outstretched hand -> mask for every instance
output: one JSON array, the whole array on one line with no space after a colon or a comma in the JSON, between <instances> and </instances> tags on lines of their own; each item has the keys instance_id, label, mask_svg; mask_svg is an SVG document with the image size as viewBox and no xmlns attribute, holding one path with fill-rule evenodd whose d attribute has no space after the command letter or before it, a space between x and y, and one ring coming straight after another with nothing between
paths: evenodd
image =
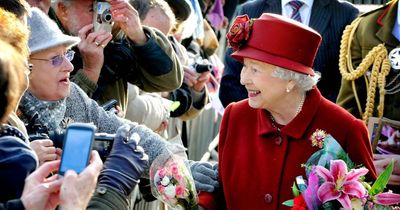
<instances>
[{"instance_id":1,"label":"outstretched hand","mask_svg":"<svg viewBox=\"0 0 400 210\"><path fill-rule=\"evenodd\" d=\"M218 167L216 163L214 166L207 162L203 162L189 161L189 165L193 178L195 182L196 189L197 191L201 191L212 192L219 187L218 176Z\"/></svg>"},{"instance_id":2,"label":"outstretched hand","mask_svg":"<svg viewBox=\"0 0 400 210\"><path fill-rule=\"evenodd\" d=\"M137 145L140 140L140 136L131 129L130 125L126 124L120 127L117 131L114 141L112 149L104 164L104 168L101 173L99 179L99 185L105 185L111 187L116 190L127 195L129 195L138 182L144 170L148 164L148 156L144 152L143 148Z\"/></svg>"},{"instance_id":3,"label":"outstretched hand","mask_svg":"<svg viewBox=\"0 0 400 210\"><path fill-rule=\"evenodd\" d=\"M393 171L391 175L388 183L392 185L400 185L400 155L386 155L374 154L374 163L377 173L377 174L381 174L392 161L393 159L394 165Z\"/></svg>"},{"instance_id":4,"label":"outstretched hand","mask_svg":"<svg viewBox=\"0 0 400 210\"><path fill-rule=\"evenodd\" d=\"M138 45L142 45L147 42L147 38L143 30L139 16L138 11L126 0L110 0L111 10L113 17L114 22L118 25L133 42Z\"/></svg>"},{"instance_id":5,"label":"outstretched hand","mask_svg":"<svg viewBox=\"0 0 400 210\"><path fill-rule=\"evenodd\" d=\"M85 74L93 83L97 83L100 73L102 67L104 62L104 49L111 40L112 36L110 32L100 31L96 32L92 32L93 24L89 24L84 26L79 30L78 35L81 40L78 45L79 52L81 55L83 62L83 69Z\"/></svg>"}]
</instances>

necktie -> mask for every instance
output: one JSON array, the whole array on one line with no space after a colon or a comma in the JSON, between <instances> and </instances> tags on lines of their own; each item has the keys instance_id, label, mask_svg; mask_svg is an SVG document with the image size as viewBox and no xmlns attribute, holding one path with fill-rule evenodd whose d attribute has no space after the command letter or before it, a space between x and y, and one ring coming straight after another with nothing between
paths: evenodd
<instances>
[{"instance_id":1,"label":"necktie","mask_svg":"<svg viewBox=\"0 0 400 210\"><path fill-rule=\"evenodd\" d=\"M300 9L303 5L304 3L300 1L294 0L292 1L290 1L289 4L293 10L290 17L292 18L290 19L293 19L297 21L302 22L299 10L300 10Z\"/></svg>"}]
</instances>

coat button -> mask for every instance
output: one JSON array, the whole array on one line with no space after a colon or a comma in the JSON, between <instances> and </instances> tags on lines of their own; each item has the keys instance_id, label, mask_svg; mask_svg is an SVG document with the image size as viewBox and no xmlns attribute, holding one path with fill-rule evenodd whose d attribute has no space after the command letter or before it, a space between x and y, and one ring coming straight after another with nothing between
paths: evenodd
<instances>
[{"instance_id":1,"label":"coat button","mask_svg":"<svg viewBox=\"0 0 400 210\"><path fill-rule=\"evenodd\" d=\"M283 141L281 136L277 136L275 140L275 144L278 146L280 146L282 144L282 140Z\"/></svg>"},{"instance_id":2,"label":"coat button","mask_svg":"<svg viewBox=\"0 0 400 210\"><path fill-rule=\"evenodd\" d=\"M264 198L264 202L267 204L271 203L272 201L272 195L270 194L265 194Z\"/></svg>"},{"instance_id":3,"label":"coat button","mask_svg":"<svg viewBox=\"0 0 400 210\"><path fill-rule=\"evenodd\" d=\"M99 186L101 187L98 187L96 191L100 194L103 195L107 192L107 189L105 187Z\"/></svg>"}]
</instances>

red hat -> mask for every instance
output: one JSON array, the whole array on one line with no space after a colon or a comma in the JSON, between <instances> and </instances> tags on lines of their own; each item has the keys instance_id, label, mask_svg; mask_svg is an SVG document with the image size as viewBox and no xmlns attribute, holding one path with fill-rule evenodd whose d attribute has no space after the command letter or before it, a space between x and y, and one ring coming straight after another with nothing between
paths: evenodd
<instances>
[{"instance_id":1,"label":"red hat","mask_svg":"<svg viewBox=\"0 0 400 210\"><path fill-rule=\"evenodd\" d=\"M237 17L234 22L227 35L229 45L237 51L232 54L232 57L242 62L244 58L250 58L285 68L296 72L313 76L314 72L312 68L315 57L322 39L320 35L314 30L309 27L298 22L282 16L268 13L263 13L260 18L251 20L248 19L247 15Z\"/></svg>"}]
</instances>

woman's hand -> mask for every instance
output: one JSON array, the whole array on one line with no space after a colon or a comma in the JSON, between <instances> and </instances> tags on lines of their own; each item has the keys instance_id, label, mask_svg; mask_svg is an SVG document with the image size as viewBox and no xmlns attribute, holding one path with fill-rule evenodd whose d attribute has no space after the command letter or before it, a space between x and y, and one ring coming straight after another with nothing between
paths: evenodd
<instances>
[{"instance_id":1,"label":"woman's hand","mask_svg":"<svg viewBox=\"0 0 400 210\"><path fill-rule=\"evenodd\" d=\"M92 196L96 186L97 182L97 178L103 166L103 164L97 151L92 151L90 163L83 171L79 174L71 170L67 171L64 176L63 181L60 192L60 205L62 210L82 210L86 208Z\"/></svg>"},{"instance_id":2,"label":"woman's hand","mask_svg":"<svg viewBox=\"0 0 400 210\"><path fill-rule=\"evenodd\" d=\"M35 140L31 142L30 141L30 146L34 151L37 155L39 159L39 165L42 165L44 162L51 161L58 159L60 159L60 151L56 151L61 149L59 149L54 148L53 141L52 141L49 139L41 139L39 140Z\"/></svg>"},{"instance_id":3,"label":"woman's hand","mask_svg":"<svg viewBox=\"0 0 400 210\"><path fill-rule=\"evenodd\" d=\"M110 0L112 16L115 23L124 31L128 38L138 45L142 45L147 42L147 38L143 30L138 12L127 0Z\"/></svg>"},{"instance_id":4,"label":"woman's hand","mask_svg":"<svg viewBox=\"0 0 400 210\"><path fill-rule=\"evenodd\" d=\"M200 92L205 88L206 84L210 78L211 72L208 71L200 73L200 74L193 71L195 70L188 69L191 67L184 67L184 82L195 91Z\"/></svg>"},{"instance_id":5,"label":"woman's hand","mask_svg":"<svg viewBox=\"0 0 400 210\"><path fill-rule=\"evenodd\" d=\"M389 184L394 185L400 185L400 155L386 155L374 154L374 164L378 175L382 173L391 162L393 160L394 165L392 174L391 175L389 180Z\"/></svg>"},{"instance_id":6,"label":"woman's hand","mask_svg":"<svg viewBox=\"0 0 400 210\"><path fill-rule=\"evenodd\" d=\"M93 24L89 24L79 29L78 35L81 40L78 45L78 48L82 58L83 64L83 69L85 74L93 83L97 83L104 61L104 49L111 40L112 36L110 32L100 31L96 32L92 32Z\"/></svg>"},{"instance_id":7,"label":"woman's hand","mask_svg":"<svg viewBox=\"0 0 400 210\"><path fill-rule=\"evenodd\" d=\"M59 165L60 161L56 160L58 161L46 162L35 171L26 178L23 192L21 198L21 200L26 210L36 209L51 210L55 209L59 202L59 195L58 193L63 180L57 179L57 175L54 175L48 178L47 178L51 172L58 170Z\"/></svg>"}]
</instances>

